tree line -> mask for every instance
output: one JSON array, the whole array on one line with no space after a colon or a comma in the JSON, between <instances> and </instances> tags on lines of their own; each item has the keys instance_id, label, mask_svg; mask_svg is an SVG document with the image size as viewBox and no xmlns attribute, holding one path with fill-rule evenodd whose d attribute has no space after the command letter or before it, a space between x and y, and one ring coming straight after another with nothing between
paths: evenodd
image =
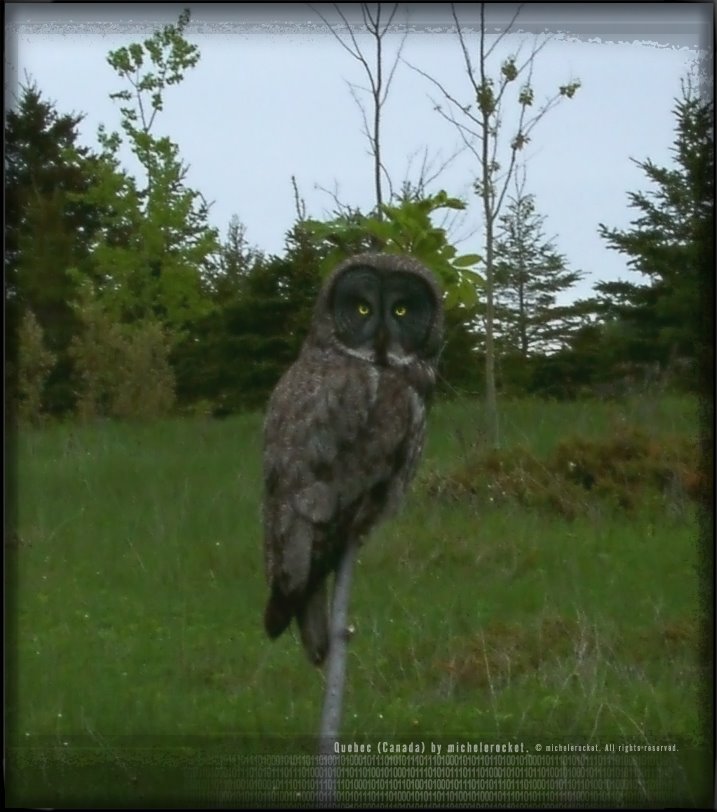
<instances>
[{"instance_id":1,"label":"tree line","mask_svg":"<svg viewBox=\"0 0 717 812\"><path fill-rule=\"evenodd\" d=\"M79 145L80 114L60 112L31 80L25 84L5 123L7 400L12 414L23 420L71 416L143 417L179 411L220 415L262 407L277 379L298 353L324 273L344 257L366 249L411 252L437 272L446 290L447 338L441 361L441 394L485 394L493 385L498 392L568 398L662 385L695 388L700 367L711 364L711 314L706 306L713 278L714 161L712 104L687 76L674 107L673 164L662 168L647 158L637 163L650 183L647 192L627 192L627 204L636 214L627 230L596 224L608 247L625 255L641 281L598 282L590 298L564 303L585 271L570 267L547 227L516 158L533 128L553 103L573 95L580 83L567 83L530 119L533 96L528 82L517 91L522 124L508 145L509 173L495 161L480 164L499 129L495 119L508 88L531 62L503 61L496 83L468 60L474 108L445 113L464 137L475 124L478 140L470 142L480 165L475 185L490 226L489 257L459 254L437 217L466 205L443 189L430 194L421 182L384 192L378 125L367 131L375 160L376 206L366 213L341 204L327 220L309 218L296 188L296 216L281 254L268 254L250 245L242 222L234 216L223 239L209 221L209 205L199 190L189 188L177 143L157 132L166 95L200 59L199 50L184 36L190 19L185 10L176 22L107 56L123 87L111 95L119 104L120 130L99 129L97 149ZM119 157L122 144L130 146L142 169L137 178L124 169ZM375 105L385 105L389 82L375 87ZM373 35L378 48L387 29L376 16Z\"/></svg>"}]
</instances>

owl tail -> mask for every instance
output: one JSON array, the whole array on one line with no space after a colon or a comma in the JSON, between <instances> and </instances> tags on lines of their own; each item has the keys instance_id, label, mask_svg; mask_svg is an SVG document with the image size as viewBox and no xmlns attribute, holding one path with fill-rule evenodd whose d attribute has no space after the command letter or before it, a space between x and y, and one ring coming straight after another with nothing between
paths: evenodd
<instances>
[{"instance_id":1,"label":"owl tail","mask_svg":"<svg viewBox=\"0 0 717 812\"><path fill-rule=\"evenodd\" d=\"M317 587L308 597L296 614L302 644L311 662L317 666L322 664L328 652L329 642L327 595L326 581L324 578Z\"/></svg>"},{"instance_id":2,"label":"owl tail","mask_svg":"<svg viewBox=\"0 0 717 812\"><path fill-rule=\"evenodd\" d=\"M274 584L264 614L264 623L267 634L272 640L283 633L290 623L295 611L293 603Z\"/></svg>"},{"instance_id":3,"label":"owl tail","mask_svg":"<svg viewBox=\"0 0 717 812\"><path fill-rule=\"evenodd\" d=\"M329 643L328 627L326 582L324 579L301 604L297 610L296 600L285 595L277 586L273 586L264 614L264 624L268 636L273 639L281 635L286 630L295 614L299 628L301 641L310 661L316 665L321 665L326 657Z\"/></svg>"}]
</instances>

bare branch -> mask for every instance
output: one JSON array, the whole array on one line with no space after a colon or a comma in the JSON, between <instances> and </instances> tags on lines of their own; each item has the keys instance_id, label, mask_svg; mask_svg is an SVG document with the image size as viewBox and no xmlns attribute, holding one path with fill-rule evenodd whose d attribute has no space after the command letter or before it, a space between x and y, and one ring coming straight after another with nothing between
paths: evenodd
<instances>
[{"instance_id":1,"label":"bare branch","mask_svg":"<svg viewBox=\"0 0 717 812\"><path fill-rule=\"evenodd\" d=\"M499 137L502 120L499 109L497 109L495 115L494 121L487 134L492 144L492 153L490 159L492 163L495 163L497 156L497 152L500 141Z\"/></svg>"},{"instance_id":2,"label":"bare branch","mask_svg":"<svg viewBox=\"0 0 717 812\"><path fill-rule=\"evenodd\" d=\"M514 24L521 12L525 4L519 4L515 13L510 21L484 55L485 60L489 58L494 50L505 36L511 31Z\"/></svg>"},{"instance_id":3,"label":"bare branch","mask_svg":"<svg viewBox=\"0 0 717 812\"><path fill-rule=\"evenodd\" d=\"M320 10L316 6L308 5L320 18L343 47L361 64L368 79L369 87L365 90L371 94L373 101L373 119L370 123L367 108L360 99L357 90L360 86L347 82L350 92L360 111L362 122L362 132L369 142L370 152L374 159L373 169L377 212L380 218L383 199L382 186L382 179L385 175L392 193L391 181L386 168L381 159L381 115L383 106L387 99L408 32L406 30L384 85L383 39L392 24L398 9L398 4L394 4L385 23L382 23L382 4L377 3L374 14L369 4L361 3L360 10L364 26L375 42L375 65L370 65L357 39L353 28L339 4L334 4L334 10L349 32L346 37L340 35Z\"/></svg>"},{"instance_id":4,"label":"bare branch","mask_svg":"<svg viewBox=\"0 0 717 812\"><path fill-rule=\"evenodd\" d=\"M334 806L336 802L338 775L338 761L333 744L338 740L344 692L348 640L350 636L347 621L353 566L358 547L358 543L349 543L346 547L335 577L330 620L330 637L326 668L325 692L320 731L320 749L322 754L329 757L326 772L320 770L318 786L319 799L322 805Z\"/></svg>"},{"instance_id":5,"label":"bare branch","mask_svg":"<svg viewBox=\"0 0 717 812\"><path fill-rule=\"evenodd\" d=\"M470 150L477 159L480 159L480 156L471 140L467 137L470 136L474 140L478 141L482 140L482 136L461 122L452 115L447 113L430 97L434 106L434 110L443 118L450 123L457 129L466 149Z\"/></svg>"},{"instance_id":6,"label":"bare branch","mask_svg":"<svg viewBox=\"0 0 717 812\"><path fill-rule=\"evenodd\" d=\"M485 85L486 77L486 66L487 58L485 54L485 39L486 35L485 26L485 3L480 3L480 34L479 38L480 60L481 86ZM471 81L473 81L473 77L471 76Z\"/></svg>"},{"instance_id":7,"label":"bare branch","mask_svg":"<svg viewBox=\"0 0 717 812\"><path fill-rule=\"evenodd\" d=\"M362 119L362 132L368 140L371 148L370 150L370 154L375 155L375 148L369 127L366 110L356 91L357 87L351 83L347 82L351 95L360 111Z\"/></svg>"},{"instance_id":8,"label":"bare branch","mask_svg":"<svg viewBox=\"0 0 717 812\"><path fill-rule=\"evenodd\" d=\"M544 42L537 48L534 48L530 56L525 60L521 66L516 68L516 73L515 80L519 78L527 66L529 66L529 73L527 83L529 85L532 78L532 71L535 57L547 42L549 38L546 38ZM504 92L511 83L506 76L501 83L500 89L496 97L496 106L500 105ZM522 43L514 57L516 61L522 49Z\"/></svg>"},{"instance_id":9,"label":"bare branch","mask_svg":"<svg viewBox=\"0 0 717 812\"><path fill-rule=\"evenodd\" d=\"M352 28L338 4L334 4L334 8L346 27L352 44L353 48L348 45L336 31L334 27L321 12L317 7L309 4L309 7L318 15L328 28L331 33L346 51L355 59L362 64L371 84L372 92L375 92L373 75L357 41Z\"/></svg>"},{"instance_id":10,"label":"bare branch","mask_svg":"<svg viewBox=\"0 0 717 812\"><path fill-rule=\"evenodd\" d=\"M534 62L536 57L551 40L553 38L549 35L544 35L543 39L538 46L533 48L529 56L522 65L518 69L518 75L528 66L530 66L530 72L529 76L532 77L532 73ZM538 39L536 35L536 41Z\"/></svg>"},{"instance_id":11,"label":"bare branch","mask_svg":"<svg viewBox=\"0 0 717 812\"><path fill-rule=\"evenodd\" d=\"M294 196L295 207L298 221L303 222L306 218L306 205L304 200L300 196L298 188L298 184L295 175L291 175L291 180Z\"/></svg>"},{"instance_id":12,"label":"bare branch","mask_svg":"<svg viewBox=\"0 0 717 812\"><path fill-rule=\"evenodd\" d=\"M393 78L398 64L401 60L401 56L408 34L408 30L406 30L399 46L385 86L385 90L380 102L382 106L386 101Z\"/></svg>"},{"instance_id":13,"label":"bare branch","mask_svg":"<svg viewBox=\"0 0 717 812\"><path fill-rule=\"evenodd\" d=\"M559 103L562 97L559 92L552 97L548 99L535 116L528 121L523 130L524 135L528 135L540 120L552 109Z\"/></svg>"},{"instance_id":14,"label":"bare branch","mask_svg":"<svg viewBox=\"0 0 717 812\"><path fill-rule=\"evenodd\" d=\"M360 53L361 52L357 42L351 25L338 4L333 4L336 11L346 27L352 43L355 49L354 53L356 58L361 61Z\"/></svg>"},{"instance_id":15,"label":"bare branch","mask_svg":"<svg viewBox=\"0 0 717 812\"><path fill-rule=\"evenodd\" d=\"M349 52L354 58L360 61L360 57L357 52L351 49L337 33L333 26L317 7L311 4L307 4L310 9L320 17L331 33L343 48ZM335 5L334 7L337 11L348 28L353 40L350 27L339 7Z\"/></svg>"},{"instance_id":16,"label":"bare branch","mask_svg":"<svg viewBox=\"0 0 717 812\"><path fill-rule=\"evenodd\" d=\"M344 213L349 213L352 211L352 207L340 200L339 195L338 183L334 180L334 192L328 189L319 184L315 183L314 188L319 190L330 196L334 203L337 212Z\"/></svg>"},{"instance_id":17,"label":"bare branch","mask_svg":"<svg viewBox=\"0 0 717 812\"><path fill-rule=\"evenodd\" d=\"M394 194L394 189L392 181L390 175L382 161L380 163L380 169L385 177L388 184L389 199L393 198Z\"/></svg>"},{"instance_id":18,"label":"bare branch","mask_svg":"<svg viewBox=\"0 0 717 812\"><path fill-rule=\"evenodd\" d=\"M521 146L517 136L526 136L523 126L525 116L526 106L522 104L518 127L518 132L511 145L510 159L508 168L501 178L503 182L502 188L496 202L494 198L493 211L493 220L498 217L517 158L517 153Z\"/></svg>"},{"instance_id":19,"label":"bare branch","mask_svg":"<svg viewBox=\"0 0 717 812\"><path fill-rule=\"evenodd\" d=\"M527 141L530 132L537 123L559 99L558 93L531 119L525 124L527 105L521 105L521 109L516 136L511 144L510 160L508 168L496 181L497 186L499 181L503 183L501 191L494 204L494 217L497 218L502 206L517 158L517 153ZM547 42L547 38L538 46L533 48L529 57L518 71L518 76L527 66L528 70L527 84L531 85L534 66L535 55L540 52ZM494 141L494 156L497 154L499 121L496 125L496 135Z\"/></svg>"},{"instance_id":20,"label":"bare branch","mask_svg":"<svg viewBox=\"0 0 717 812\"><path fill-rule=\"evenodd\" d=\"M483 124L480 119L470 112L470 106L463 105L454 97L450 94L440 82L421 69L410 63L405 60L402 61L411 69L428 80L440 90L446 100L452 104L462 112L466 116L477 125ZM436 108L440 110L439 106Z\"/></svg>"},{"instance_id":21,"label":"bare branch","mask_svg":"<svg viewBox=\"0 0 717 812\"><path fill-rule=\"evenodd\" d=\"M368 4L363 3L359 4L364 23L367 29L371 34L376 35L378 31L378 22L372 19ZM377 4L377 21L380 17L380 4Z\"/></svg>"},{"instance_id":22,"label":"bare branch","mask_svg":"<svg viewBox=\"0 0 717 812\"><path fill-rule=\"evenodd\" d=\"M455 5L451 3L451 11L456 27L466 66L467 74L475 92L477 94L479 86L475 79L473 69L468 50L455 9ZM482 13L483 6L481 6L481 11Z\"/></svg>"},{"instance_id":23,"label":"bare branch","mask_svg":"<svg viewBox=\"0 0 717 812\"><path fill-rule=\"evenodd\" d=\"M422 192L441 175L458 156L465 152L466 148L465 143L464 146L458 148L433 171L433 167L438 157L436 154L429 161L428 154L428 147L424 147L421 165L416 183L414 185L417 190ZM418 150L410 156L406 170L406 179L409 180L413 159L417 156Z\"/></svg>"},{"instance_id":24,"label":"bare branch","mask_svg":"<svg viewBox=\"0 0 717 812\"><path fill-rule=\"evenodd\" d=\"M389 18L385 25L383 30L381 33L382 36L387 32L390 27L398 9L399 4L395 3L393 8L389 16Z\"/></svg>"}]
</instances>

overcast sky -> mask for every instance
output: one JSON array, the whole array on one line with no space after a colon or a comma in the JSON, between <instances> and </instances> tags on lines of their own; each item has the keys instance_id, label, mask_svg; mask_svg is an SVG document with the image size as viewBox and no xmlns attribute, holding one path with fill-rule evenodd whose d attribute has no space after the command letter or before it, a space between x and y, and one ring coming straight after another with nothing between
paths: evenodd
<instances>
[{"instance_id":1,"label":"overcast sky","mask_svg":"<svg viewBox=\"0 0 717 812\"><path fill-rule=\"evenodd\" d=\"M185 36L200 48L201 60L181 85L167 89L165 110L156 119L156 133L170 135L190 169L187 182L214 202L210 218L224 236L232 213L246 225L249 242L267 252L280 253L296 214L290 176L295 176L309 216L322 217L333 209L331 197L317 187L335 189L342 202L368 210L373 204L372 166L358 111L345 82L365 83L359 64L339 45L307 5L191 4L192 21ZM631 160L650 158L659 165L671 164L675 99L680 93L680 80L712 39L713 3L677 4L529 4L519 16L515 35L503 38L490 67L496 76L504 59L522 44L526 50L537 33L549 31L553 37L537 58L532 82L538 103L567 81L578 78L583 85L573 100L563 102L539 123L526 150L527 192L535 194L538 211L546 216L545 230L572 267L588 274L575 293L587 295L593 282L627 276L624 257L608 249L597 233L598 222L625 228L633 217L626 193L646 188L645 176ZM107 51L146 38L156 26L176 21L181 4L7 4L6 9L6 106L11 105L26 74L62 112L86 113L80 129L82 143L95 147L98 124L119 130L119 110L107 95L124 87L106 61ZM384 161L398 187L409 171L410 157L427 148L437 161L450 155L460 144L456 131L433 110L436 89L404 64L398 66L384 116ZM387 43L390 59L408 26L403 58L435 77L467 104L472 100L448 6L407 5L397 15L398 30ZM467 215L456 231L461 251L481 253L479 206L471 190L476 161L467 153L456 159L434 184L470 203ZM489 6L491 25L509 17L514 6L499 4ZM459 17L468 27L476 18L478 4L458 4Z\"/></svg>"}]
</instances>

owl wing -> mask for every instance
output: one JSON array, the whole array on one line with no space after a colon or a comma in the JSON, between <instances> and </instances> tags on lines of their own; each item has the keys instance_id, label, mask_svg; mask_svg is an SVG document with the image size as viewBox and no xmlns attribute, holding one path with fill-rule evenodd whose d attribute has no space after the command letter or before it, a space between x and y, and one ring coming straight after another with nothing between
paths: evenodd
<instances>
[{"instance_id":1,"label":"owl wing","mask_svg":"<svg viewBox=\"0 0 717 812\"><path fill-rule=\"evenodd\" d=\"M407 455L402 451L410 425L405 394L386 392L388 403L380 410L379 419L390 424L385 432L368 431L372 416L378 409L383 387L378 370L362 362L353 363L349 360L340 366L298 361L287 373L277 387L271 399L265 425L265 553L267 574L271 583L278 583L285 594L300 593L307 587L313 560L327 552L320 547L326 541L326 527L337 523L343 508L353 504L365 492L390 480L395 468ZM390 436L391 449L386 448L386 435Z\"/></svg>"}]
</instances>

